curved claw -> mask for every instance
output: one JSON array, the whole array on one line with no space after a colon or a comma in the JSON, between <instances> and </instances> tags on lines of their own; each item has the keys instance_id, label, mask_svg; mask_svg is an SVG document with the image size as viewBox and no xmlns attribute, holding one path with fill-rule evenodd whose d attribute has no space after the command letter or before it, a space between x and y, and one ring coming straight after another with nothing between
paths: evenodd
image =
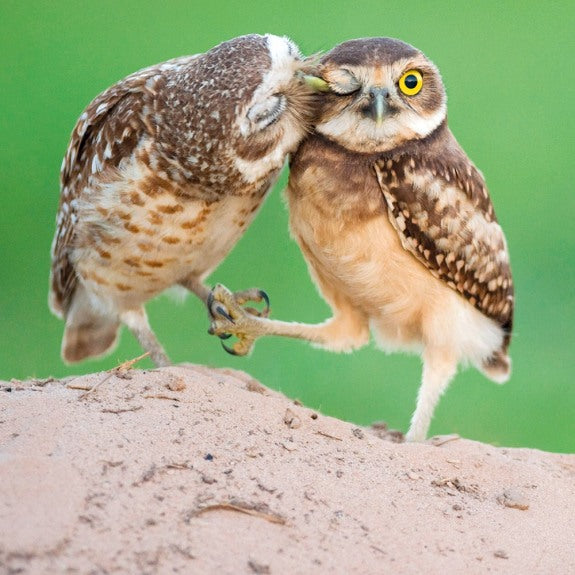
<instances>
[{"instance_id":1,"label":"curved claw","mask_svg":"<svg viewBox=\"0 0 575 575\"><path fill-rule=\"evenodd\" d=\"M238 356L239 354L231 347L230 347L223 343L223 341L222 340L221 344L223 348L227 353L231 355Z\"/></svg>"},{"instance_id":2,"label":"curved claw","mask_svg":"<svg viewBox=\"0 0 575 575\"><path fill-rule=\"evenodd\" d=\"M212 311L212 306L214 302L213 288L209 293L206 301L206 305L211 318L214 319L214 315Z\"/></svg>"},{"instance_id":3,"label":"curved claw","mask_svg":"<svg viewBox=\"0 0 575 575\"><path fill-rule=\"evenodd\" d=\"M209 293L206 300L208 311L212 321L208 333L212 335L216 335L220 338L223 349L228 353L235 356L245 356L250 353L257 338L250 335L251 323L258 317L268 317L270 310L270 303L268 295L262 290L254 289L233 293L219 283ZM242 306L251 301L264 302L264 309L260 311L254 308ZM222 342L228 339L233 335L237 337L237 341L230 347Z\"/></svg>"},{"instance_id":4,"label":"curved claw","mask_svg":"<svg viewBox=\"0 0 575 575\"><path fill-rule=\"evenodd\" d=\"M216 288L215 286L209 293L206 302L209 314L212 319L217 319L217 315L223 317L232 323L235 323L232 317L228 312L226 308L219 302L215 298L213 293Z\"/></svg>"},{"instance_id":5,"label":"curved claw","mask_svg":"<svg viewBox=\"0 0 575 575\"><path fill-rule=\"evenodd\" d=\"M270 301L269 297L266 292L260 289L259 291L258 289L258 294L264 302L265 303L265 307L262 311L261 313L262 317L267 317L269 316L270 308Z\"/></svg>"},{"instance_id":6,"label":"curved claw","mask_svg":"<svg viewBox=\"0 0 575 575\"><path fill-rule=\"evenodd\" d=\"M216 336L223 340L229 339L233 335L229 333L216 333L216 329L212 324L208 330L207 334L212 335L218 335Z\"/></svg>"},{"instance_id":7,"label":"curved claw","mask_svg":"<svg viewBox=\"0 0 575 575\"><path fill-rule=\"evenodd\" d=\"M232 317L224 307L220 305L217 305L215 309L216 312L223 317L233 324L235 323L234 319Z\"/></svg>"}]
</instances>

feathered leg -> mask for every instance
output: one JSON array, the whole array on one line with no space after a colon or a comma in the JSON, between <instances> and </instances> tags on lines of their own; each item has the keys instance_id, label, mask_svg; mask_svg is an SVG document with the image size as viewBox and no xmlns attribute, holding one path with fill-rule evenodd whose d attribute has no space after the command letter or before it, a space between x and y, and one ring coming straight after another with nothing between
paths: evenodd
<instances>
[{"instance_id":1,"label":"feathered leg","mask_svg":"<svg viewBox=\"0 0 575 575\"><path fill-rule=\"evenodd\" d=\"M423 354L423 365L422 382L419 389L416 407L412 417L410 427L405 440L420 442L425 441L436 405L455 374L457 369L457 361L448 350L433 348L426 348Z\"/></svg>"}]
</instances>

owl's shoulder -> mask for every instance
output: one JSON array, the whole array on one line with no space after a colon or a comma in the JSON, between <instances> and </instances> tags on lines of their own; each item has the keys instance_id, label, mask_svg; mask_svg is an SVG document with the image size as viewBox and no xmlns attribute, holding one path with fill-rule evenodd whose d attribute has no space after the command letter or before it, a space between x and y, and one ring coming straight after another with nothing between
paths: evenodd
<instances>
[{"instance_id":1,"label":"owl's shoulder","mask_svg":"<svg viewBox=\"0 0 575 575\"><path fill-rule=\"evenodd\" d=\"M389 184L396 188L399 194L409 194L414 188L420 188L424 180L427 186L432 185L438 189L448 188L460 191L462 200L470 202L474 208L486 214L489 219L496 219L483 174L470 159L457 141L445 121L441 126L426 138L412 141L394 150L379 155L375 161L381 175L385 175Z\"/></svg>"}]
</instances>

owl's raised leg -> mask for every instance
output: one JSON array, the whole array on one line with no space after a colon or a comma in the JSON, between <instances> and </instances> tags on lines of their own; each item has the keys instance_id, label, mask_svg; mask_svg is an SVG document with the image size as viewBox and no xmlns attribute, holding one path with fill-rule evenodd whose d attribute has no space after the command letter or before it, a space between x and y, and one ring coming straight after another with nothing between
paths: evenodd
<instances>
[{"instance_id":1,"label":"owl's raised leg","mask_svg":"<svg viewBox=\"0 0 575 575\"><path fill-rule=\"evenodd\" d=\"M247 355L259 337L272 335L306 340L333 351L350 351L366 344L370 338L368 319L344 300L333 301L330 297L326 297L334 309L334 317L320 324L309 324L281 321L253 315L250 309L243 308L237 301L237 295L218 283L211 292L208 304L212 318L209 334L221 336L234 335L239 339L232 347L221 344L230 353L236 355Z\"/></svg>"},{"instance_id":2,"label":"owl's raised leg","mask_svg":"<svg viewBox=\"0 0 575 575\"><path fill-rule=\"evenodd\" d=\"M247 312L260 317L268 317L270 308L269 298L263 290L256 288L249 289L233 293L236 303L241 306L249 302L264 303L263 310L258 310L252 307L244 308ZM206 305L211 316L210 306L213 301L212 291L196 276L190 276L179 284L196 294Z\"/></svg>"},{"instance_id":3,"label":"owl's raised leg","mask_svg":"<svg viewBox=\"0 0 575 575\"><path fill-rule=\"evenodd\" d=\"M159 341L150 327L146 313L143 307L125 311L120 314L120 318L122 322L132 333L136 338L144 350L149 353L149 356L157 367L171 366L171 362Z\"/></svg>"},{"instance_id":4,"label":"owl's raised leg","mask_svg":"<svg viewBox=\"0 0 575 575\"><path fill-rule=\"evenodd\" d=\"M423 354L423 365L422 382L418 394L416 408L413 414L409 430L406 436L406 441L424 442L427 436L434 410L441 396L448 386L456 372L457 366L457 360L449 350L426 348Z\"/></svg>"}]
</instances>

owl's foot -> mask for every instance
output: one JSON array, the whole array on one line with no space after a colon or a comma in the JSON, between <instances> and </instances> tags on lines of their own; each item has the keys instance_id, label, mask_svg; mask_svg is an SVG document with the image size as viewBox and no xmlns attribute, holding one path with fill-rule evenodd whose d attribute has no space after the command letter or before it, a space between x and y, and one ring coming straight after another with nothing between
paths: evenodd
<instances>
[{"instance_id":1,"label":"owl's foot","mask_svg":"<svg viewBox=\"0 0 575 575\"><path fill-rule=\"evenodd\" d=\"M229 354L242 356L249 354L258 336L252 334L257 332L257 323L256 318L267 318L270 312L269 299L265 292L256 288L234 293L221 284L217 284L209 294L207 304L212 321L208 333L216 335L221 339L227 339L234 335L239 339L230 347L222 342L222 346ZM252 307L242 307L249 302L265 303L262 311Z\"/></svg>"}]
</instances>

